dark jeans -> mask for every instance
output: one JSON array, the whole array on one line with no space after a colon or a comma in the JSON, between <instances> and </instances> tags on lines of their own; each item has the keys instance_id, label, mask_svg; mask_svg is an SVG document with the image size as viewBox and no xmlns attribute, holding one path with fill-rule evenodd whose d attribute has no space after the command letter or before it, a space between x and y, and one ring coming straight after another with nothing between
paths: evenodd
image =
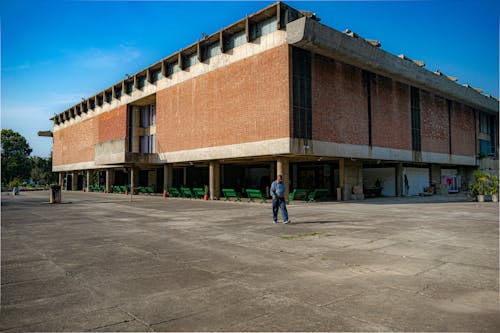
<instances>
[{"instance_id":1,"label":"dark jeans","mask_svg":"<svg viewBox=\"0 0 500 333\"><path fill-rule=\"evenodd\" d=\"M281 214L283 218L283 221L288 221L288 216L285 199L283 198L277 198L272 200L273 220L275 223L278 219L278 209L280 209L281 210Z\"/></svg>"}]
</instances>

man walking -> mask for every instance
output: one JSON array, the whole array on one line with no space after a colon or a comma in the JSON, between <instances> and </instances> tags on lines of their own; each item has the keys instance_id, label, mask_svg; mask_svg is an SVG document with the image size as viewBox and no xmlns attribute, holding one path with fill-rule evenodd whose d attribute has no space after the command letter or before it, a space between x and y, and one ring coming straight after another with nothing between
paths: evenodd
<instances>
[{"instance_id":1,"label":"man walking","mask_svg":"<svg viewBox=\"0 0 500 333\"><path fill-rule=\"evenodd\" d=\"M271 184L270 193L272 200L273 222L278 224L278 208L280 209L284 224L288 224L289 222L285 198L284 199L285 191L285 186L283 182L282 175L278 175L277 179Z\"/></svg>"}]
</instances>

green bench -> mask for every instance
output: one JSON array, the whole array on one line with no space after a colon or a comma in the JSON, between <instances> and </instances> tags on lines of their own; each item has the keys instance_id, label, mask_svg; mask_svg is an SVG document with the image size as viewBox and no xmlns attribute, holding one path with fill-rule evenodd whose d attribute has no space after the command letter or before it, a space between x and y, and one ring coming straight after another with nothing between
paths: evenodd
<instances>
[{"instance_id":1,"label":"green bench","mask_svg":"<svg viewBox=\"0 0 500 333\"><path fill-rule=\"evenodd\" d=\"M119 193L124 194L127 190L127 186L113 186L112 189L113 193Z\"/></svg>"},{"instance_id":2,"label":"green bench","mask_svg":"<svg viewBox=\"0 0 500 333\"><path fill-rule=\"evenodd\" d=\"M235 189L231 189L227 188L226 189L222 189L222 192L226 201L230 200L230 198L235 198L235 201L241 201L241 195Z\"/></svg>"},{"instance_id":3,"label":"green bench","mask_svg":"<svg viewBox=\"0 0 500 333\"><path fill-rule=\"evenodd\" d=\"M308 201L310 202L314 202L318 199L324 198L328 196L328 189L315 189L308 194Z\"/></svg>"},{"instance_id":4,"label":"green bench","mask_svg":"<svg viewBox=\"0 0 500 333\"><path fill-rule=\"evenodd\" d=\"M194 195L194 197L198 199L199 198L203 198L205 194L205 192L203 188L193 188L193 191L192 191Z\"/></svg>"},{"instance_id":5,"label":"green bench","mask_svg":"<svg viewBox=\"0 0 500 333\"><path fill-rule=\"evenodd\" d=\"M383 189L383 187L365 187L363 191L366 197L380 197Z\"/></svg>"},{"instance_id":6,"label":"green bench","mask_svg":"<svg viewBox=\"0 0 500 333\"><path fill-rule=\"evenodd\" d=\"M246 192L249 199L249 202L253 202L254 200L252 199L260 199L261 201L261 203L266 202L266 198L259 189L246 189Z\"/></svg>"},{"instance_id":7,"label":"green bench","mask_svg":"<svg viewBox=\"0 0 500 333\"><path fill-rule=\"evenodd\" d=\"M102 185L98 187L98 191L101 192L105 192L105 187L106 186Z\"/></svg>"},{"instance_id":8,"label":"green bench","mask_svg":"<svg viewBox=\"0 0 500 333\"><path fill-rule=\"evenodd\" d=\"M144 187L140 186L136 188L138 193L147 194L152 194L153 192L153 191L152 187L148 186Z\"/></svg>"},{"instance_id":9,"label":"green bench","mask_svg":"<svg viewBox=\"0 0 500 333\"><path fill-rule=\"evenodd\" d=\"M174 187L170 187L168 190L168 195L172 197L180 197L181 195L181 194L178 189Z\"/></svg>"},{"instance_id":10,"label":"green bench","mask_svg":"<svg viewBox=\"0 0 500 333\"><path fill-rule=\"evenodd\" d=\"M302 200L306 201L308 200L308 196L309 190L305 189L294 189L289 195L289 202L291 202L294 200Z\"/></svg>"},{"instance_id":11,"label":"green bench","mask_svg":"<svg viewBox=\"0 0 500 333\"><path fill-rule=\"evenodd\" d=\"M181 191L181 195L186 198L194 198L194 195L190 188L185 187L181 187L180 189Z\"/></svg>"}]
</instances>

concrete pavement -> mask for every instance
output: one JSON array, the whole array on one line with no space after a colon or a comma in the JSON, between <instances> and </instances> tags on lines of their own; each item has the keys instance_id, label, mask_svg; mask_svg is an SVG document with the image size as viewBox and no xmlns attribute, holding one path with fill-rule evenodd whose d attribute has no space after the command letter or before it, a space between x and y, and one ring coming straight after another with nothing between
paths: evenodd
<instances>
[{"instance_id":1,"label":"concrete pavement","mask_svg":"<svg viewBox=\"0 0 500 333\"><path fill-rule=\"evenodd\" d=\"M123 195L74 192L63 192L63 205L48 205L48 192L2 195L1 292L0 331L5 332L46 331L432 331L461 331L500 332L498 280L498 245L499 225L497 204L465 202L459 197L366 200L361 202L301 204L288 205L291 225L272 224L270 204L211 202L197 200L136 196L132 203Z\"/></svg>"}]
</instances>

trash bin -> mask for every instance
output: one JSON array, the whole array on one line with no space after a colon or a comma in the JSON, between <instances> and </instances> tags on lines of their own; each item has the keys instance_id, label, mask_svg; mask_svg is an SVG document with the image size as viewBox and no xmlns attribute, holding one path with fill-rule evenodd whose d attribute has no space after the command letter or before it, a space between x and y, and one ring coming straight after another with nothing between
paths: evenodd
<instances>
[{"instance_id":1,"label":"trash bin","mask_svg":"<svg viewBox=\"0 0 500 333\"><path fill-rule=\"evenodd\" d=\"M59 185L51 185L50 190L50 204L62 203L61 202L61 186Z\"/></svg>"}]
</instances>

